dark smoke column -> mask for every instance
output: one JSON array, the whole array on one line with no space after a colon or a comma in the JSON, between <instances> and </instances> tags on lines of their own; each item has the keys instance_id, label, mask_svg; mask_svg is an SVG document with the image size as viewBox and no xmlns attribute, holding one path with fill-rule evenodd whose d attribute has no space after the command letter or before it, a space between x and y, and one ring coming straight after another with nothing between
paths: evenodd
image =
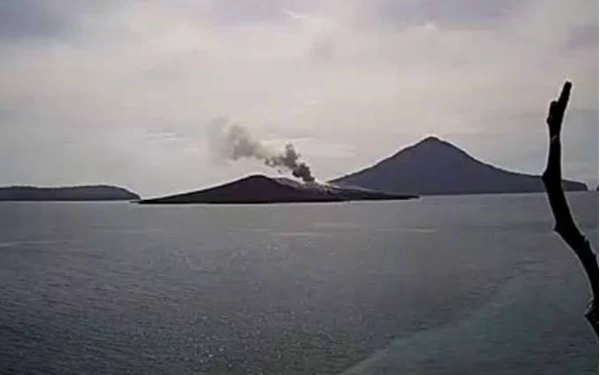
<instances>
[{"instance_id":1,"label":"dark smoke column","mask_svg":"<svg viewBox=\"0 0 600 375\"><path fill-rule=\"evenodd\" d=\"M288 169L292 172L293 176L301 179L305 182L314 182L315 180L310 168L306 163L299 161L300 155L291 143L286 144L286 145L283 153L271 156L265 160L265 164L272 167L284 167Z\"/></svg>"},{"instance_id":2,"label":"dark smoke column","mask_svg":"<svg viewBox=\"0 0 600 375\"><path fill-rule=\"evenodd\" d=\"M292 174L296 177L300 178L305 182L314 182L315 180L314 175L313 177L310 168L304 163L300 163L297 167L297 168L292 171Z\"/></svg>"},{"instance_id":3,"label":"dark smoke column","mask_svg":"<svg viewBox=\"0 0 600 375\"><path fill-rule=\"evenodd\" d=\"M218 119L213 122L211 127L213 131L212 137L213 148L222 156L229 160L235 161L240 159L247 158L259 160L271 168L284 169L291 171L294 177L302 179L305 182L314 182L315 178L312 174L310 167L304 162L300 162L300 155L291 143L286 144L283 152L277 152L265 146L261 141L254 139L246 128L237 124L229 124L226 119Z\"/></svg>"}]
</instances>

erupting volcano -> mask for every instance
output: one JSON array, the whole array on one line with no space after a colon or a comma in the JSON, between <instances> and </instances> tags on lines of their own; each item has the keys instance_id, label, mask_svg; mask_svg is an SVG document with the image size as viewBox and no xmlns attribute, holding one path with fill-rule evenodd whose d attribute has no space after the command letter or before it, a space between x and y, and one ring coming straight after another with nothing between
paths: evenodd
<instances>
[{"instance_id":1,"label":"erupting volcano","mask_svg":"<svg viewBox=\"0 0 600 375\"><path fill-rule=\"evenodd\" d=\"M337 202L367 200L401 200L415 198L417 197L412 195L389 194L365 189L343 188L337 186L312 182L305 183L287 178L272 178L262 175L253 175L218 186L198 191L159 198L143 200L138 203L145 204L186 204L199 203L222 204L253 204L276 203L325 202Z\"/></svg>"}]
</instances>

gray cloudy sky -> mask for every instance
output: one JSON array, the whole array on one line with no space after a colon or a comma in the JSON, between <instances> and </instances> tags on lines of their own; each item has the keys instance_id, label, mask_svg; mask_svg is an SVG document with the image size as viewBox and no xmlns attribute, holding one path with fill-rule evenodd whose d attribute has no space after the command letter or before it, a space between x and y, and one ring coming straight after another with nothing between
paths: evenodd
<instances>
[{"instance_id":1,"label":"gray cloudy sky","mask_svg":"<svg viewBox=\"0 0 600 375\"><path fill-rule=\"evenodd\" d=\"M540 173L546 156L545 114L548 101L556 96L565 77L573 80L574 90L564 134L566 176L596 185L598 176L598 0L555 1L551 0L340 0L336 1L314 0L140 0L134 1L0 0L0 184L46 184L113 183L131 188L147 196L202 187L256 172L267 172L260 162L219 163L209 152L207 130L211 121L222 116L246 126L255 136L277 146L292 140L321 181L365 166L433 133L454 143L481 159L512 170Z\"/></svg>"}]
</instances>

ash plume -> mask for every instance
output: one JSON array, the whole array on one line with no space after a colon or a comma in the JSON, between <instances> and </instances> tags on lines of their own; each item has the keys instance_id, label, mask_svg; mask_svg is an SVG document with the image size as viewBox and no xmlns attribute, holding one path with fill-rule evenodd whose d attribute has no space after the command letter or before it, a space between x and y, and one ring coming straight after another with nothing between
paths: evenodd
<instances>
[{"instance_id":1,"label":"ash plume","mask_svg":"<svg viewBox=\"0 0 600 375\"><path fill-rule=\"evenodd\" d=\"M253 138L249 131L244 127L238 124L230 124L225 118L213 121L211 128L213 135L211 142L213 147L216 146L218 154L229 160L235 161L246 158L259 160L269 167L278 169L279 171L290 170L293 176L301 179L305 182L314 182L315 180L310 168L305 162L300 161L300 155L291 143L286 144L283 151L278 152L268 147L262 142Z\"/></svg>"}]
</instances>

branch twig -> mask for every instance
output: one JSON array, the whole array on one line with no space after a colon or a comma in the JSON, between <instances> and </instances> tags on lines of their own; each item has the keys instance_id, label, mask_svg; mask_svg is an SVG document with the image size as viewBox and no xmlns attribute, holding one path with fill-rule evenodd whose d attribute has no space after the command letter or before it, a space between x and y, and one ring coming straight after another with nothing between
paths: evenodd
<instances>
[{"instance_id":1,"label":"branch twig","mask_svg":"<svg viewBox=\"0 0 600 375\"><path fill-rule=\"evenodd\" d=\"M567 81L564 85L558 101L551 101L547 121L550 139L547 165L542 177L549 201L555 220L554 231L559 234L575 253L583 267L587 275L593 295L585 316L598 337L598 263L594 252L587 238L582 234L573 218L564 193L562 183L561 160L561 144L560 140L562 124L569 99L572 85Z\"/></svg>"}]
</instances>

